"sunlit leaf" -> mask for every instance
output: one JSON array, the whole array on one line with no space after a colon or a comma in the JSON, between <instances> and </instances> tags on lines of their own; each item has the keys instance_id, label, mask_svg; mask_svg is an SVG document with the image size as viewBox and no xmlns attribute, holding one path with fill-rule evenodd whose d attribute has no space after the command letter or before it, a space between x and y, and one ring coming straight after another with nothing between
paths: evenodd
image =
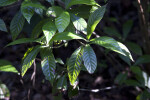
<instances>
[{"instance_id":1,"label":"sunlit leaf","mask_svg":"<svg viewBox=\"0 0 150 100\"><path fill-rule=\"evenodd\" d=\"M93 43L104 47L111 50L121 54L128 57L133 61L134 61L132 57L130 52L129 51L126 46L119 42L118 42L112 38L110 37L102 36L104 37L95 38L91 40L91 43Z\"/></svg>"},{"instance_id":2,"label":"sunlit leaf","mask_svg":"<svg viewBox=\"0 0 150 100\"><path fill-rule=\"evenodd\" d=\"M74 83L76 80L80 72L81 68L80 66L82 62L83 48L81 47L79 47L71 56L68 61L67 66L68 74L71 85L74 85Z\"/></svg>"},{"instance_id":3,"label":"sunlit leaf","mask_svg":"<svg viewBox=\"0 0 150 100\"><path fill-rule=\"evenodd\" d=\"M87 70L90 74L94 73L95 69L96 71L97 63L97 59L94 51L91 47L90 45L86 45L85 49L84 47L83 57L84 65Z\"/></svg>"},{"instance_id":4,"label":"sunlit leaf","mask_svg":"<svg viewBox=\"0 0 150 100\"><path fill-rule=\"evenodd\" d=\"M12 37L12 38L14 41L22 30L24 25L25 20L23 16L20 11L13 17L13 18L10 24L10 30Z\"/></svg>"},{"instance_id":5,"label":"sunlit leaf","mask_svg":"<svg viewBox=\"0 0 150 100\"><path fill-rule=\"evenodd\" d=\"M0 20L0 31L8 32L7 31L7 29L5 24L3 20L1 18Z\"/></svg>"},{"instance_id":6,"label":"sunlit leaf","mask_svg":"<svg viewBox=\"0 0 150 100\"><path fill-rule=\"evenodd\" d=\"M46 12L46 15L49 16L58 17L62 14L63 10L61 7L57 6L52 6L51 8L50 6Z\"/></svg>"},{"instance_id":7,"label":"sunlit leaf","mask_svg":"<svg viewBox=\"0 0 150 100\"><path fill-rule=\"evenodd\" d=\"M103 7L100 7L92 13L91 14L88 20L87 31L87 39L91 39L90 38L96 27L99 22L100 22L104 15L106 8L106 6L101 6Z\"/></svg>"},{"instance_id":8,"label":"sunlit leaf","mask_svg":"<svg viewBox=\"0 0 150 100\"><path fill-rule=\"evenodd\" d=\"M60 33L56 33L52 39L51 41L58 40L70 40L77 39L81 39L85 40L83 37L77 34L69 32L64 32Z\"/></svg>"},{"instance_id":9,"label":"sunlit leaf","mask_svg":"<svg viewBox=\"0 0 150 100\"><path fill-rule=\"evenodd\" d=\"M87 24L85 20L84 19L77 16L73 14L71 14L71 19L73 23L73 24L77 30L78 30L86 34L87 32Z\"/></svg>"},{"instance_id":10,"label":"sunlit leaf","mask_svg":"<svg viewBox=\"0 0 150 100\"><path fill-rule=\"evenodd\" d=\"M30 68L34 61L37 55L40 50L40 46L37 46L33 48L33 49L27 56L24 60L23 62L22 69L21 74L22 72L22 76L24 76L27 70Z\"/></svg>"},{"instance_id":11,"label":"sunlit leaf","mask_svg":"<svg viewBox=\"0 0 150 100\"><path fill-rule=\"evenodd\" d=\"M51 39L55 34L57 30L57 29L53 21L50 21L45 24L44 25L42 29L44 34L46 38L47 44L48 44Z\"/></svg>"},{"instance_id":12,"label":"sunlit leaf","mask_svg":"<svg viewBox=\"0 0 150 100\"><path fill-rule=\"evenodd\" d=\"M63 12L59 17L55 19L55 24L59 32L62 32L66 29L70 22L70 16L68 12Z\"/></svg>"},{"instance_id":13,"label":"sunlit leaf","mask_svg":"<svg viewBox=\"0 0 150 100\"><path fill-rule=\"evenodd\" d=\"M0 60L0 71L7 72L19 73L13 65L8 61L4 60Z\"/></svg>"}]
</instances>

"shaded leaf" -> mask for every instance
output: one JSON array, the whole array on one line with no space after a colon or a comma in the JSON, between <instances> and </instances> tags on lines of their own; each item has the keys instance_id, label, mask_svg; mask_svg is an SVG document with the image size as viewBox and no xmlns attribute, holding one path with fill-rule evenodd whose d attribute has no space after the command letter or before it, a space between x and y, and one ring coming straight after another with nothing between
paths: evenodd
<instances>
[{"instance_id":1,"label":"shaded leaf","mask_svg":"<svg viewBox=\"0 0 150 100\"><path fill-rule=\"evenodd\" d=\"M131 62L129 58L126 56L119 54L119 57L124 61L130 66L131 66Z\"/></svg>"},{"instance_id":2,"label":"shaded leaf","mask_svg":"<svg viewBox=\"0 0 150 100\"><path fill-rule=\"evenodd\" d=\"M75 33L75 28L73 24L74 23L70 23L66 29L65 31Z\"/></svg>"},{"instance_id":3,"label":"shaded leaf","mask_svg":"<svg viewBox=\"0 0 150 100\"><path fill-rule=\"evenodd\" d=\"M57 88L60 89L65 89L66 91L67 87L67 80L66 75L64 75L58 79Z\"/></svg>"},{"instance_id":4,"label":"shaded leaf","mask_svg":"<svg viewBox=\"0 0 150 100\"><path fill-rule=\"evenodd\" d=\"M129 20L123 24L123 35L124 41L126 39L129 33L130 32L133 25L133 21L131 20Z\"/></svg>"},{"instance_id":5,"label":"shaded leaf","mask_svg":"<svg viewBox=\"0 0 150 100\"><path fill-rule=\"evenodd\" d=\"M18 1L19 0L0 0L0 7L10 5Z\"/></svg>"},{"instance_id":6,"label":"shaded leaf","mask_svg":"<svg viewBox=\"0 0 150 100\"><path fill-rule=\"evenodd\" d=\"M65 0L65 4L66 8L68 8L72 6L73 5L81 4L92 5L96 5L96 4L95 0Z\"/></svg>"},{"instance_id":7,"label":"shaded leaf","mask_svg":"<svg viewBox=\"0 0 150 100\"><path fill-rule=\"evenodd\" d=\"M37 46L33 48L33 49L27 56L24 60L23 62L21 74L23 75L21 76L24 76L27 70L30 68L34 61L37 55L40 50L40 46Z\"/></svg>"},{"instance_id":8,"label":"shaded leaf","mask_svg":"<svg viewBox=\"0 0 150 100\"><path fill-rule=\"evenodd\" d=\"M0 71L7 72L19 73L13 65L8 61L4 60L0 60Z\"/></svg>"},{"instance_id":9,"label":"shaded leaf","mask_svg":"<svg viewBox=\"0 0 150 100\"><path fill-rule=\"evenodd\" d=\"M127 47L134 53L138 55L142 55L142 51L141 47L137 44L133 42L126 42Z\"/></svg>"},{"instance_id":10,"label":"shaded leaf","mask_svg":"<svg viewBox=\"0 0 150 100\"><path fill-rule=\"evenodd\" d=\"M84 19L77 16L73 14L71 14L71 19L73 23L73 24L77 30L82 32L86 34L87 34L87 24L85 20Z\"/></svg>"},{"instance_id":11,"label":"shaded leaf","mask_svg":"<svg viewBox=\"0 0 150 100\"><path fill-rule=\"evenodd\" d=\"M137 65L146 63L150 63L150 55L144 55L140 57L136 60L136 61L134 65Z\"/></svg>"},{"instance_id":12,"label":"shaded leaf","mask_svg":"<svg viewBox=\"0 0 150 100\"><path fill-rule=\"evenodd\" d=\"M70 22L70 16L68 12L63 12L59 17L55 19L55 24L59 32L62 32L66 29Z\"/></svg>"},{"instance_id":13,"label":"shaded leaf","mask_svg":"<svg viewBox=\"0 0 150 100\"><path fill-rule=\"evenodd\" d=\"M138 81L129 79L127 79L126 81L125 79L125 84L129 86L141 86L140 82L139 84Z\"/></svg>"},{"instance_id":14,"label":"shaded leaf","mask_svg":"<svg viewBox=\"0 0 150 100\"><path fill-rule=\"evenodd\" d=\"M94 73L95 69L96 71L97 63L97 59L95 53L91 47L90 45L86 45L85 49L84 47L83 57L84 65L89 73L91 74Z\"/></svg>"},{"instance_id":15,"label":"shaded leaf","mask_svg":"<svg viewBox=\"0 0 150 100\"><path fill-rule=\"evenodd\" d=\"M106 8L106 6L103 6L99 8L92 13L91 14L88 20L87 31L87 39L91 39L90 38L96 27L99 22L100 22L104 15Z\"/></svg>"},{"instance_id":16,"label":"shaded leaf","mask_svg":"<svg viewBox=\"0 0 150 100\"><path fill-rule=\"evenodd\" d=\"M117 76L115 79L115 83L119 83L117 84L122 85L125 81L127 78L127 73L121 73L118 75Z\"/></svg>"},{"instance_id":17,"label":"shaded leaf","mask_svg":"<svg viewBox=\"0 0 150 100\"><path fill-rule=\"evenodd\" d=\"M104 30L105 33L111 36L115 36L120 39L122 38L118 31L114 28L110 27L105 27Z\"/></svg>"},{"instance_id":18,"label":"shaded leaf","mask_svg":"<svg viewBox=\"0 0 150 100\"><path fill-rule=\"evenodd\" d=\"M44 34L46 38L47 44L48 44L51 39L55 34L57 30L56 26L55 26L54 22L50 21L46 23L45 23L42 29Z\"/></svg>"},{"instance_id":19,"label":"shaded leaf","mask_svg":"<svg viewBox=\"0 0 150 100\"><path fill-rule=\"evenodd\" d=\"M42 68L42 70L47 80L49 80L53 85L53 83L55 76L55 72L56 66L55 59L53 55L53 54L49 48L44 48L43 50L42 48L41 54L42 60L41 64Z\"/></svg>"},{"instance_id":20,"label":"shaded leaf","mask_svg":"<svg viewBox=\"0 0 150 100\"><path fill-rule=\"evenodd\" d=\"M0 20L0 31L8 32L7 31L7 29L5 24L3 20L1 18Z\"/></svg>"},{"instance_id":21,"label":"shaded leaf","mask_svg":"<svg viewBox=\"0 0 150 100\"><path fill-rule=\"evenodd\" d=\"M103 36L103 37L96 38L91 40L91 43L93 43L104 47L111 50L121 54L128 57L133 61L134 61L132 57L130 52L129 51L126 46L119 42L118 42L112 38L110 37Z\"/></svg>"},{"instance_id":22,"label":"shaded leaf","mask_svg":"<svg viewBox=\"0 0 150 100\"><path fill-rule=\"evenodd\" d=\"M63 10L61 7L57 6L52 6L51 8L50 6L46 12L46 15L49 16L58 17L62 14Z\"/></svg>"},{"instance_id":23,"label":"shaded leaf","mask_svg":"<svg viewBox=\"0 0 150 100\"><path fill-rule=\"evenodd\" d=\"M44 19L40 21L39 22L39 23L35 25L35 26L32 31L31 37L34 38L40 37L39 36L42 31L42 28L45 23L52 20L48 19Z\"/></svg>"},{"instance_id":24,"label":"shaded leaf","mask_svg":"<svg viewBox=\"0 0 150 100\"><path fill-rule=\"evenodd\" d=\"M25 20L23 16L20 11L13 17L13 18L10 24L10 30L12 37L12 38L14 41L22 30L24 25Z\"/></svg>"},{"instance_id":25,"label":"shaded leaf","mask_svg":"<svg viewBox=\"0 0 150 100\"><path fill-rule=\"evenodd\" d=\"M47 1L52 5L54 5L54 0L45 0Z\"/></svg>"},{"instance_id":26,"label":"shaded leaf","mask_svg":"<svg viewBox=\"0 0 150 100\"><path fill-rule=\"evenodd\" d=\"M81 39L85 40L83 37L77 34L69 32L61 32L63 33L59 33L55 34L51 41L58 40L70 40L77 39Z\"/></svg>"},{"instance_id":27,"label":"shaded leaf","mask_svg":"<svg viewBox=\"0 0 150 100\"><path fill-rule=\"evenodd\" d=\"M27 43L35 42L35 39L31 38L23 38L16 40L6 45L6 47L9 46L18 44Z\"/></svg>"},{"instance_id":28,"label":"shaded leaf","mask_svg":"<svg viewBox=\"0 0 150 100\"><path fill-rule=\"evenodd\" d=\"M71 56L68 61L67 66L68 74L71 85L74 85L75 81L76 81L81 69L80 64L81 66L82 61L83 49L82 47L79 47Z\"/></svg>"}]
</instances>

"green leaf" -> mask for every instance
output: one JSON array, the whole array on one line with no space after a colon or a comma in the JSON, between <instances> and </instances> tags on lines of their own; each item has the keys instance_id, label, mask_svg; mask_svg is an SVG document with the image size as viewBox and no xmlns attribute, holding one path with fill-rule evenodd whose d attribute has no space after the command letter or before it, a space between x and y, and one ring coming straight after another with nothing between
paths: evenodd
<instances>
[{"instance_id":1,"label":"green leaf","mask_svg":"<svg viewBox=\"0 0 150 100\"><path fill-rule=\"evenodd\" d=\"M85 20L84 19L77 16L73 14L71 14L71 19L76 29L86 34L87 34L87 24Z\"/></svg>"},{"instance_id":2,"label":"green leaf","mask_svg":"<svg viewBox=\"0 0 150 100\"><path fill-rule=\"evenodd\" d=\"M12 37L12 38L14 41L22 30L24 25L25 20L23 16L20 11L13 17L13 18L10 24L10 30Z\"/></svg>"},{"instance_id":3,"label":"green leaf","mask_svg":"<svg viewBox=\"0 0 150 100\"><path fill-rule=\"evenodd\" d=\"M114 36L120 39L122 38L118 31L114 28L110 27L105 27L104 29L104 33L105 33L111 36Z\"/></svg>"},{"instance_id":4,"label":"green leaf","mask_svg":"<svg viewBox=\"0 0 150 100\"><path fill-rule=\"evenodd\" d=\"M6 45L6 47L9 46L18 44L27 43L35 42L35 39L31 38L23 38L16 40Z\"/></svg>"},{"instance_id":5,"label":"green leaf","mask_svg":"<svg viewBox=\"0 0 150 100\"><path fill-rule=\"evenodd\" d=\"M54 5L54 0L45 0L47 1L52 5Z\"/></svg>"},{"instance_id":6,"label":"green leaf","mask_svg":"<svg viewBox=\"0 0 150 100\"><path fill-rule=\"evenodd\" d=\"M70 9L68 9L69 12L74 14L82 18L88 19L90 15L90 12L89 11L91 10L92 6L86 5L79 5L78 7Z\"/></svg>"},{"instance_id":7,"label":"green leaf","mask_svg":"<svg viewBox=\"0 0 150 100\"><path fill-rule=\"evenodd\" d=\"M67 9L73 5L82 4L90 5L94 5L98 4L94 1L96 0L65 0L65 4L66 8Z\"/></svg>"},{"instance_id":8,"label":"green leaf","mask_svg":"<svg viewBox=\"0 0 150 100\"><path fill-rule=\"evenodd\" d=\"M55 34L57 30L56 26L55 26L54 22L50 21L45 24L44 25L42 29L44 34L46 38L47 44L48 44L51 39Z\"/></svg>"},{"instance_id":9,"label":"green leaf","mask_svg":"<svg viewBox=\"0 0 150 100\"><path fill-rule=\"evenodd\" d=\"M66 91L67 87L67 80L66 75L64 75L58 79L57 88L60 89L65 89Z\"/></svg>"},{"instance_id":10,"label":"green leaf","mask_svg":"<svg viewBox=\"0 0 150 100\"><path fill-rule=\"evenodd\" d=\"M123 35L124 41L126 39L129 33L130 32L133 25L133 21L131 20L129 20L123 24Z\"/></svg>"},{"instance_id":11,"label":"green leaf","mask_svg":"<svg viewBox=\"0 0 150 100\"><path fill-rule=\"evenodd\" d=\"M57 58L55 62L60 64L64 65L64 62L61 60L63 59Z\"/></svg>"},{"instance_id":12,"label":"green leaf","mask_svg":"<svg viewBox=\"0 0 150 100\"><path fill-rule=\"evenodd\" d=\"M150 63L150 55L144 55L140 57L136 60L136 61L134 65L137 65L146 63Z\"/></svg>"},{"instance_id":13,"label":"green leaf","mask_svg":"<svg viewBox=\"0 0 150 100\"><path fill-rule=\"evenodd\" d=\"M38 22L40 23L36 24L32 31L31 37L34 38L40 37L39 36L41 32L42 34L42 29L43 25L49 21L51 21L48 17L48 19L44 19Z\"/></svg>"},{"instance_id":14,"label":"green leaf","mask_svg":"<svg viewBox=\"0 0 150 100\"><path fill-rule=\"evenodd\" d=\"M51 8L50 6L46 12L46 14L48 17L51 16L58 17L62 14L63 10L61 7L57 6L52 6Z\"/></svg>"},{"instance_id":15,"label":"green leaf","mask_svg":"<svg viewBox=\"0 0 150 100\"><path fill-rule=\"evenodd\" d=\"M75 33L75 28L73 24L74 23L70 23L66 29L66 30L64 31L69 32Z\"/></svg>"},{"instance_id":16,"label":"green leaf","mask_svg":"<svg viewBox=\"0 0 150 100\"><path fill-rule=\"evenodd\" d=\"M62 32L66 29L70 22L70 16L68 12L63 12L59 17L55 19L55 24L59 32Z\"/></svg>"},{"instance_id":17,"label":"green leaf","mask_svg":"<svg viewBox=\"0 0 150 100\"><path fill-rule=\"evenodd\" d=\"M119 54L119 57L130 66L131 66L131 62L129 58L126 56Z\"/></svg>"},{"instance_id":18,"label":"green leaf","mask_svg":"<svg viewBox=\"0 0 150 100\"><path fill-rule=\"evenodd\" d=\"M0 7L10 5L18 1L19 0L0 0Z\"/></svg>"},{"instance_id":19,"label":"green leaf","mask_svg":"<svg viewBox=\"0 0 150 100\"><path fill-rule=\"evenodd\" d=\"M142 55L142 51L141 47L137 44L133 42L126 42L126 44L129 49L130 50L134 53L138 55Z\"/></svg>"},{"instance_id":20,"label":"green leaf","mask_svg":"<svg viewBox=\"0 0 150 100\"><path fill-rule=\"evenodd\" d=\"M23 57L22 60L24 60L33 49L35 47L30 47L32 48L27 48L29 49L25 52Z\"/></svg>"},{"instance_id":21,"label":"green leaf","mask_svg":"<svg viewBox=\"0 0 150 100\"><path fill-rule=\"evenodd\" d=\"M104 15L106 9L106 5L104 6L103 6L99 8L92 13L91 14L88 20L87 31L87 39L91 39L90 38L96 27L99 22L100 22Z\"/></svg>"},{"instance_id":22,"label":"green leaf","mask_svg":"<svg viewBox=\"0 0 150 100\"><path fill-rule=\"evenodd\" d=\"M126 81L125 79L125 84L129 86L141 86L141 85L138 81L129 79L127 79Z\"/></svg>"},{"instance_id":23,"label":"green leaf","mask_svg":"<svg viewBox=\"0 0 150 100\"><path fill-rule=\"evenodd\" d=\"M8 61L4 60L0 60L0 71L7 72L19 73L13 65Z\"/></svg>"},{"instance_id":24,"label":"green leaf","mask_svg":"<svg viewBox=\"0 0 150 100\"><path fill-rule=\"evenodd\" d=\"M69 32L64 32L60 33L56 33L52 39L51 41L58 40L70 40L77 39L81 39L85 40L83 37L77 34Z\"/></svg>"},{"instance_id":25,"label":"green leaf","mask_svg":"<svg viewBox=\"0 0 150 100\"><path fill-rule=\"evenodd\" d=\"M84 49L83 57L84 65L89 73L91 74L94 73L95 69L96 71L97 63L97 59L95 53L91 47L90 45L86 45L86 47Z\"/></svg>"},{"instance_id":26,"label":"green leaf","mask_svg":"<svg viewBox=\"0 0 150 100\"><path fill-rule=\"evenodd\" d=\"M119 83L117 84L122 85L125 81L127 78L127 73L121 73L118 75L117 76L115 79L115 83Z\"/></svg>"},{"instance_id":27,"label":"green leaf","mask_svg":"<svg viewBox=\"0 0 150 100\"><path fill-rule=\"evenodd\" d=\"M0 30L6 32L7 32L7 29L5 24L3 20L1 18L0 20Z\"/></svg>"},{"instance_id":28,"label":"green leaf","mask_svg":"<svg viewBox=\"0 0 150 100\"><path fill-rule=\"evenodd\" d=\"M132 57L130 52L129 51L126 46L119 42L118 42L112 38L110 37L102 36L104 37L95 38L91 40L91 41L92 44L96 44L104 47L111 50L123 55L128 57L133 61L134 61Z\"/></svg>"},{"instance_id":29,"label":"green leaf","mask_svg":"<svg viewBox=\"0 0 150 100\"><path fill-rule=\"evenodd\" d=\"M27 70L30 68L34 61L37 55L40 50L40 46L37 46L33 48L33 49L27 56L24 60L23 62L21 74L23 75L21 76L24 76Z\"/></svg>"},{"instance_id":30,"label":"green leaf","mask_svg":"<svg viewBox=\"0 0 150 100\"><path fill-rule=\"evenodd\" d=\"M27 2L23 2L21 6L21 11L23 15L28 22L29 24L31 19L31 18L34 14L34 8L29 6L23 6L26 5Z\"/></svg>"},{"instance_id":31,"label":"green leaf","mask_svg":"<svg viewBox=\"0 0 150 100\"><path fill-rule=\"evenodd\" d=\"M44 10L46 9L45 6L42 5L38 2L32 2L31 1L23 3L21 7L26 8L27 7L40 8Z\"/></svg>"},{"instance_id":32,"label":"green leaf","mask_svg":"<svg viewBox=\"0 0 150 100\"><path fill-rule=\"evenodd\" d=\"M81 69L80 64L81 66L82 61L83 49L82 47L79 47L71 56L68 61L67 66L68 74L71 85L74 85L75 81L76 81Z\"/></svg>"},{"instance_id":33,"label":"green leaf","mask_svg":"<svg viewBox=\"0 0 150 100\"><path fill-rule=\"evenodd\" d=\"M42 60L41 64L42 68L42 70L47 80L49 80L53 85L53 83L55 76L55 72L56 66L55 59L53 55L53 54L49 48L44 48L43 50L42 48L41 54Z\"/></svg>"}]
</instances>

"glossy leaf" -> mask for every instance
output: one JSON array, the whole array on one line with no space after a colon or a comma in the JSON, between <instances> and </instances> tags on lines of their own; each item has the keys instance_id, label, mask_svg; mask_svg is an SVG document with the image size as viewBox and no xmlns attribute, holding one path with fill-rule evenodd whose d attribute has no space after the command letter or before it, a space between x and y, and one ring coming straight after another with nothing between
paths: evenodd
<instances>
[{"instance_id":1,"label":"glossy leaf","mask_svg":"<svg viewBox=\"0 0 150 100\"><path fill-rule=\"evenodd\" d=\"M7 72L19 73L13 65L8 61L4 60L0 60L0 71Z\"/></svg>"},{"instance_id":2,"label":"glossy leaf","mask_svg":"<svg viewBox=\"0 0 150 100\"><path fill-rule=\"evenodd\" d=\"M7 29L5 24L3 20L1 18L0 20L0 31L8 32L7 31Z\"/></svg>"},{"instance_id":3,"label":"glossy leaf","mask_svg":"<svg viewBox=\"0 0 150 100\"><path fill-rule=\"evenodd\" d=\"M51 41L58 40L70 40L77 39L81 39L85 40L83 37L77 34L69 32L61 32L63 33L59 33L55 34Z\"/></svg>"},{"instance_id":4,"label":"glossy leaf","mask_svg":"<svg viewBox=\"0 0 150 100\"><path fill-rule=\"evenodd\" d=\"M110 37L103 36L103 37L96 38L91 40L92 45L93 43L104 47L111 50L123 55L128 57L133 61L134 61L132 57L130 52L129 51L126 46L119 42L118 42L112 38Z\"/></svg>"},{"instance_id":5,"label":"glossy leaf","mask_svg":"<svg viewBox=\"0 0 150 100\"><path fill-rule=\"evenodd\" d=\"M70 16L68 12L63 12L59 17L55 19L55 24L59 32L62 32L66 29L70 22Z\"/></svg>"},{"instance_id":6,"label":"glossy leaf","mask_svg":"<svg viewBox=\"0 0 150 100\"><path fill-rule=\"evenodd\" d=\"M103 6L99 8L92 13L91 14L88 20L87 31L87 39L91 39L90 38L96 27L99 22L100 22L104 15L106 8L106 6Z\"/></svg>"},{"instance_id":7,"label":"glossy leaf","mask_svg":"<svg viewBox=\"0 0 150 100\"><path fill-rule=\"evenodd\" d=\"M119 54L119 57L130 66L131 66L131 60L126 56Z\"/></svg>"},{"instance_id":8,"label":"glossy leaf","mask_svg":"<svg viewBox=\"0 0 150 100\"><path fill-rule=\"evenodd\" d=\"M0 0L0 7L10 5L18 1L19 0Z\"/></svg>"},{"instance_id":9,"label":"glossy leaf","mask_svg":"<svg viewBox=\"0 0 150 100\"><path fill-rule=\"evenodd\" d=\"M22 30L24 25L25 20L23 16L20 11L13 17L13 18L10 24L10 30L12 37L12 38L14 41Z\"/></svg>"},{"instance_id":10,"label":"glossy leaf","mask_svg":"<svg viewBox=\"0 0 150 100\"><path fill-rule=\"evenodd\" d=\"M61 58L57 58L55 62L60 64L64 65L64 63Z\"/></svg>"},{"instance_id":11,"label":"glossy leaf","mask_svg":"<svg viewBox=\"0 0 150 100\"><path fill-rule=\"evenodd\" d=\"M41 51L42 63L41 61L42 70L47 80L48 80L52 83L53 83L55 76L55 72L56 66L55 59L53 55L53 54L49 48L45 48Z\"/></svg>"},{"instance_id":12,"label":"glossy leaf","mask_svg":"<svg viewBox=\"0 0 150 100\"><path fill-rule=\"evenodd\" d=\"M71 14L71 19L73 23L73 24L77 30L78 30L86 34L87 32L87 24L85 20L84 19L77 16L73 14Z\"/></svg>"},{"instance_id":13,"label":"glossy leaf","mask_svg":"<svg viewBox=\"0 0 150 100\"><path fill-rule=\"evenodd\" d=\"M141 47L137 44L133 42L126 42L126 44L129 49L130 50L134 53L138 55L142 55L142 51Z\"/></svg>"},{"instance_id":14,"label":"glossy leaf","mask_svg":"<svg viewBox=\"0 0 150 100\"><path fill-rule=\"evenodd\" d=\"M90 45L86 45L86 47L84 49L83 57L84 65L89 73L91 74L94 73L95 69L96 71L97 63L97 59L95 53L91 47Z\"/></svg>"},{"instance_id":15,"label":"glossy leaf","mask_svg":"<svg viewBox=\"0 0 150 100\"><path fill-rule=\"evenodd\" d=\"M54 5L54 0L45 0L47 1L52 5Z\"/></svg>"},{"instance_id":16,"label":"glossy leaf","mask_svg":"<svg viewBox=\"0 0 150 100\"><path fill-rule=\"evenodd\" d=\"M57 88L60 89L65 89L66 91L67 87L67 80L66 75L64 75L58 79Z\"/></svg>"},{"instance_id":17,"label":"glossy leaf","mask_svg":"<svg viewBox=\"0 0 150 100\"><path fill-rule=\"evenodd\" d=\"M41 32L42 34L42 28L46 22L47 24L47 22L52 20L49 19L44 19L40 21L39 22L39 23L35 25L35 26L32 31L31 37L34 38L40 37L39 36Z\"/></svg>"},{"instance_id":18,"label":"glossy leaf","mask_svg":"<svg viewBox=\"0 0 150 100\"><path fill-rule=\"evenodd\" d=\"M123 35L124 41L126 39L129 33L130 32L133 25L133 21L131 20L129 20L123 24Z\"/></svg>"},{"instance_id":19,"label":"glossy leaf","mask_svg":"<svg viewBox=\"0 0 150 100\"><path fill-rule=\"evenodd\" d=\"M27 70L30 68L34 61L37 55L40 50L40 47L38 46L34 47L33 49L27 56L24 60L23 62L22 69L21 74L22 72L22 76L24 76Z\"/></svg>"},{"instance_id":20,"label":"glossy leaf","mask_svg":"<svg viewBox=\"0 0 150 100\"><path fill-rule=\"evenodd\" d=\"M82 47L79 47L71 56L68 61L67 66L68 74L71 85L74 85L75 81L76 81L81 69L80 64L81 66L82 61L83 49Z\"/></svg>"},{"instance_id":21,"label":"glossy leaf","mask_svg":"<svg viewBox=\"0 0 150 100\"><path fill-rule=\"evenodd\" d=\"M56 26L55 26L54 22L50 21L45 24L44 25L42 29L44 34L46 38L47 44L48 44L51 39L55 34L57 30Z\"/></svg>"},{"instance_id":22,"label":"glossy leaf","mask_svg":"<svg viewBox=\"0 0 150 100\"><path fill-rule=\"evenodd\" d=\"M68 8L72 6L73 5L81 4L92 5L96 5L96 4L95 0L65 0L66 9L67 8Z\"/></svg>"},{"instance_id":23,"label":"glossy leaf","mask_svg":"<svg viewBox=\"0 0 150 100\"><path fill-rule=\"evenodd\" d=\"M35 42L35 39L31 38L23 38L16 40L6 45L6 47L9 46L18 44L27 43Z\"/></svg>"},{"instance_id":24,"label":"glossy leaf","mask_svg":"<svg viewBox=\"0 0 150 100\"><path fill-rule=\"evenodd\" d=\"M21 11L23 15L28 22L29 24L31 19L31 18L34 14L34 8L30 6L23 6L26 5L26 2L23 2L21 6Z\"/></svg>"},{"instance_id":25,"label":"glossy leaf","mask_svg":"<svg viewBox=\"0 0 150 100\"><path fill-rule=\"evenodd\" d=\"M62 14L63 10L61 7L57 6L52 6L51 8L50 6L46 12L46 15L49 16L58 17Z\"/></svg>"},{"instance_id":26,"label":"glossy leaf","mask_svg":"<svg viewBox=\"0 0 150 100\"><path fill-rule=\"evenodd\" d=\"M137 65L146 63L150 63L150 55L144 55L140 57L136 60L136 61L134 65Z\"/></svg>"}]
</instances>

